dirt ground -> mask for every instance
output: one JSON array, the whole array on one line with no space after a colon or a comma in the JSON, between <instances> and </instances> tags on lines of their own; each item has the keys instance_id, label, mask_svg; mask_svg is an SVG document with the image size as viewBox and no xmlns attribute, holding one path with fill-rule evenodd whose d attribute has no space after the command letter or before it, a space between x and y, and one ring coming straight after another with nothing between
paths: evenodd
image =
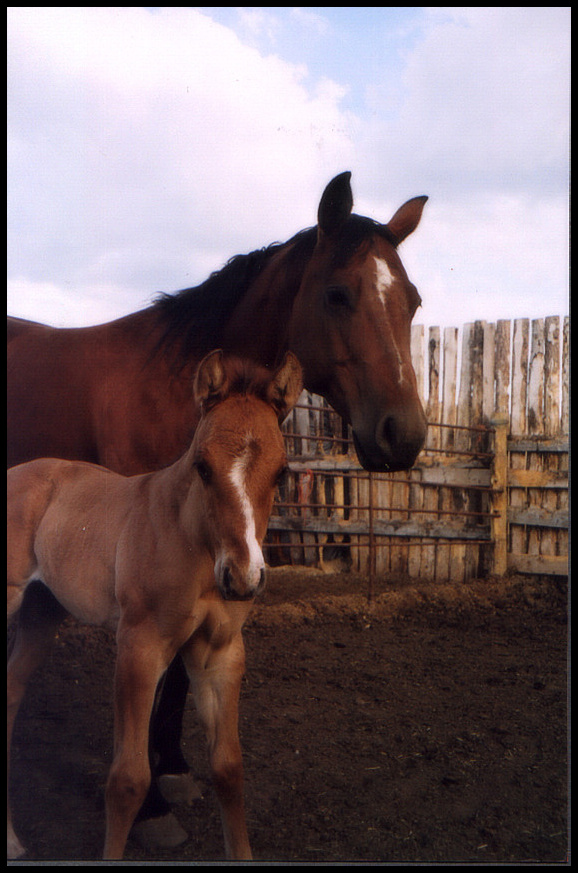
<instances>
[{"instance_id":1,"label":"dirt ground","mask_svg":"<svg viewBox=\"0 0 578 873\"><path fill-rule=\"evenodd\" d=\"M315 571L293 572L273 570L263 601L256 605L246 629L247 671L241 698L240 725L245 765L247 815L255 859L288 863L361 862L420 863L567 862L568 840L567 713L567 580L528 577L474 582L466 586L376 580L374 599L367 603L367 580L349 574L327 576ZM112 717L110 702L114 652L111 635L79 627L71 621L63 626L50 662L34 678L19 718L14 745L13 802L16 827L30 854L21 862L99 860L104 829L103 788L111 755ZM223 844L217 805L210 786L203 739L192 710L187 714L183 748L204 791L202 799L174 810L191 838L179 849L154 853L154 860L222 861ZM131 840L124 858L129 861L150 862L153 858Z\"/></svg>"}]
</instances>

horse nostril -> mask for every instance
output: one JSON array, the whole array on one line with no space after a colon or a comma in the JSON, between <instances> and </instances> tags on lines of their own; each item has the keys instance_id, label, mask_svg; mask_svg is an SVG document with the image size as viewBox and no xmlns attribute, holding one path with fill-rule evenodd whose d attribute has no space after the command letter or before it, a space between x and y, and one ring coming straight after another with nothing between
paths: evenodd
<instances>
[{"instance_id":1,"label":"horse nostril","mask_svg":"<svg viewBox=\"0 0 578 873\"><path fill-rule=\"evenodd\" d=\"M232 575L229 567L227 565L223 571L222 580L223 594L227 597L231 595L232 591Z\"/></svg>"},{"instance_id":2,"label":"horse nostril","mask_svg":"<svg viewBox=\"0 0 578 873\"><path fill-rule=\"evenodd\" d=\"M427 423L425 418L410 417L399 412L385 415L378 425L376 433L376 441L385 455L389 456L388 464L390 471L409 469L414 463L425 442L427 430Z\"/></svg>"},{"instance_id":3,"label":"horse nostril","mask_svg":"<svg viewBox=\"0 0 578 873\"><path fill-rule=\"evenodd\" d=\"M381 434L378 434L378 441L383 442L388 446L390 450L395 450L397 445L399 429L395 417L391 415L384 418L381 425Z\"/></svg>"},{"instance_id":4,"label":"horse nostril","mask_svg":"<svg viewBox=\"0 0 578 873\"><path fill-rule=\"evenodd\" d=\"M260 573L259 582L256 591L258 593L262 591L265 585L266 581L266 572L264 568L261 568Z\"/></svg>"}]
</instances>

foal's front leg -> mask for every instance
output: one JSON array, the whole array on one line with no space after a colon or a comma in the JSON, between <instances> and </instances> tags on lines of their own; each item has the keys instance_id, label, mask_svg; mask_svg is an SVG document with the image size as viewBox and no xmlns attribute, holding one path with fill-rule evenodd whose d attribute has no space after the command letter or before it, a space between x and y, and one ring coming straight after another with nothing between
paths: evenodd
<instances>
[{"instance_id":1,"label":"foal's front leg","mask_svg":"<svg viewBox=\"0 0 578 873\"><path fill-rule=\"evenodd\" d=\"M214 649L206 640L198 641L193 640L181 652L191 680L191 686L196 706L207 736L212 779L220 806L227 858L237 860L251 860L252 856L246 826L243 790L243 771L241 750L238 733L238 701L245 663L245 655L243 641L240 632L227 645Z\"/></svg>"},{"instance_id":2,"label":"foal's front leg","mask_svg":"<svg viewBox=\"0 0 578 873\"><path fill-rule=\"evenodd\" d=\"M104 855L105 860L122 859L126 842L130 829L147 793L151 779L148 750L149 726L157 685L170 659L165 656L160 642L155 639L149 628L139 627L128 629L120 625L117 637L118 649L115 673L114 698L114 756L106 787L106 837Z\"/></svg>"}]
</instances>

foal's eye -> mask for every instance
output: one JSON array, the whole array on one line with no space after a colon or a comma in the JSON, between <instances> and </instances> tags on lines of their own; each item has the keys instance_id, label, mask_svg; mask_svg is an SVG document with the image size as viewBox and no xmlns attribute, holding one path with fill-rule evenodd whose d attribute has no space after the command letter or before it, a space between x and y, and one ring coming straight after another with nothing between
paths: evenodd
<instances>
[{"instance_id":1,"label":"foal's eye","mask_svg":"<svg viewBox=\"0 0 578 873\"><path fill-rule=\"evenodd\" d=\"M195 467L199 476L204 484L208 484L211 480L212 476L212 472L210 466L204 461L200 460L195 463Z\"/></svg>"},{"instance_id":2,"label":"foal's eye","mask_svg":"<svg viewBox=\"0 0 578 873\"><path fill-rule=\"evenodd\" d=\"M344 312L347 311L353 311L354 307L353 301L348 287L344 285L329 286L325 291L325 304L328 309Z\"/></svg>"}]
</instances>

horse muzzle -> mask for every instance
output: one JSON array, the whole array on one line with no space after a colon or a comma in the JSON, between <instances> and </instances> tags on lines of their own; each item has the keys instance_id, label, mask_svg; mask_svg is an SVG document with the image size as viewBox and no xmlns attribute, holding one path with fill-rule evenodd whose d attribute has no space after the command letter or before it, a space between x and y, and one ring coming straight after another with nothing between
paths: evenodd
<instances>
[{"instance_id":1,"label":"horse muzzle","mask_svg":"<svg viewBox=\"0 0 578 873\"><path fill-rule=\"evenodd\" d=\"M389 412L379 418L376 425L353 427L354 443L359 460L364 469L374 472L394 472L410 469L414 464L425 443L427 432L427 421L421 409L410 413L404 410Z\"/></svg>"}]
</instances>

